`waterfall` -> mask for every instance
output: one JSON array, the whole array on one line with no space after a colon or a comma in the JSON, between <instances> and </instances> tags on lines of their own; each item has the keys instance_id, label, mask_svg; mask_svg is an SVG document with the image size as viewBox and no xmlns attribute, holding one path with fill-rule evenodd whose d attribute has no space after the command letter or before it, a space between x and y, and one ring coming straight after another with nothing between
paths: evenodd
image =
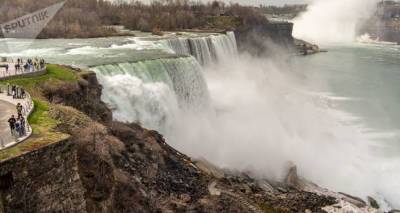
<instances>
[{"instance_id":1,"label":"waterfall","mask_svg":"<svg viewBox=\"0 0 400 213\"><path fill-rule=\"evenodd\" d=\"M208 65L227 58L231 58L237 55L237 49L235 36L233 32L229 32L225 34L215 34L199 35L192 37L178 37L159 41L170 50L179 55L184 55L183 57L167 58L139 61L132 63L120 63L97 66L91 69L97 73L100 82L104 87L102 99L108 104L113 111L113 115L115 119L123 122L136 122L142 124L144 127L157 130L164 134L170 132L175 125L182 110L195 112L209 109L209 93L200 64L204 65Z\"/></svg>"},{"instance_id":2,"label":"waterfall","mask_svg":"<svg viewBox=\"0 0 400 213\"><path fill-rule=\"evenodd\" d=\"M204 65L208 65L214 62L220 61L226 58L231 58L237 55L237 46L235 36L233 32L228 32L225 34L212 34L207 36L191 37L186 38L182 37L163 40L162 43L170 49L177 54L186 55L191 55L195 57L200 64Z\"/></svg>"},{"instance_id":3,"label":"waterfall","mask_svg":"<svg viewBox=\"0 0 400 213\"><path fill-rule=\"evenodd\" d=\"M137 122L148 128L154 129L164 133L168 132L174 125L179 110L199 110L208 108L209 96L207 86L203 77L199 63L192 57L178 57L180 58L150 60L131 63L126 63L112 64L93 67L92 70L96 72L100 82L104 87L102 99L112 108L114 117L117 120L125 122Z\"/></svg>"}]
</instances>

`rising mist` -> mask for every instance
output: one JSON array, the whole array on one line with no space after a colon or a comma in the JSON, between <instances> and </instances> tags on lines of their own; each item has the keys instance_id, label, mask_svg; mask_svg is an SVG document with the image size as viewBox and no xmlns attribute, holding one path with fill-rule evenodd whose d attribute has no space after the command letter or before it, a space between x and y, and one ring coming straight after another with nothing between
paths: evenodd
<instances>
[{"instance_id":1,"label":"rising mist","mask_svg":"<svg viewBox=\"0 0 400 213\"><path fill-rule=\"evenodd\" d=\"M303 39L321 44L321 43L342 42L352 42L357 35L356 31L358 23L362 19L370 17L376 8L376 4L380 1L376 0L313 0L308 7L308 11L298 17L294 21L294 36Z\"/></svg>"},{"instance_id":2,"label":"rising mist","mask_svg":"<svg viewBox=\"0 0 400 213\"><path fill-rule=\"evenodd\" d=\"M383 196L394 205L399 205L396 200L400 194L389 189L397 184L395 180L382 181L385 175L382 165L392 166L374 156L370 149L374 144L368 135L364 133L362 128L344 124L350 123L354 117L346 113L332 109L329 105L330 97L310 93L309 85L318 84L324 84L318 79L306 79L284 64L273 61L244 55L238 60L226 62L205 69L205 77L209 88L213 110L201 113L180 112L177 120L175 132L166 134L167 140L177 148L192 156L199 158L204 158L222 167L236 170L249 172L256 176L282 181L287 171L287 166L290 161L296 164L301 175L314 182L335 191L341 191L365 198L370 195L382 200Z\"/></svg>"},{"instance_id":3,"label":"rising mist","mask_svg":"<svg viewBox=\"0 0 400 213\"><path fill-rule=\"evenodd\" d=\"M106 90L104 100L112 106L117 119L130 122L139 122L146 127L155 129L161 132L169 143L179 150L195 158L203 158L223 168L248 172L257 177L279 180L283 179L287 172L287 166L290 161L296 165L301 176L331 190L344 192L364 198L372 196L383 202L387 201L394 206L400 206L398 200L400 193L391 189L400 187L397 179L398 175L395 171L400 171L398 162L390 162L375 155L372 148L376 144L362 126L351 125L356 118L348 113L336 110L330 106L330 100L337 98L312 92L314 86L328 85L326 80L308 76L305 71L289 65L292 59L280 49L274 49L275 57L271 58L254 57L247 54L228 55L224 58L219 58L218 62L198 69L199 64L193 64L189 67L184 66L186 58L175 58L173 62L166 60L160 64L161 60L150 61L152 69L136 73L129 70L118 72L115 67L105 66L97 71L99 79ZM215 39L210 42L203 38L204 45L196 45L200 47L216 41L213 49L224 48L223 42ZM182 97L191 97L183 102L190 102L182 108ZM193 76L182 79L181 71ZM197 99L202 101L203 110L199 110ZM205 82L206 86L194 86L200 82ZM166 78L160 81L160 74ZM172 84L166 79L173 79ZM206 50L196 49L200 52Z\"/></svg>"}]
</instances>

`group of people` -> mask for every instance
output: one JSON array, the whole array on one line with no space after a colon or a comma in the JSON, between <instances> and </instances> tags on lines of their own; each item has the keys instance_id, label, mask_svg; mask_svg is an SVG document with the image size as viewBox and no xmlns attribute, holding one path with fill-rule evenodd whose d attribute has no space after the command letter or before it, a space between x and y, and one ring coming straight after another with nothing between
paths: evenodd
<instances>
[{"instance_id":1,"label":"group of people","mask_svg":"<svg viewBox=\"0 0 400 213\"><path fill-rule=\"evenodd\" d=\"M29 71L31 72L37 70L43 69L45 67L45 63L44 59L40 59L36 58L32 59L28 59L24 62L25 61L21 58L18 58L17 61L14 66L15 66L15 68L16 72L21 71Z\"/></svg>"},{"instance_id":2,"label":"group of people","mask_svg":"<svg viewBox=\"0 0 400 213\"><path fill-rule=\"evenodd\" d=\"M22 99L26 97L26 95L25 90L21 87L15 86L17 85L12 85L11 88L11 94L7 94L10 95L12 95L13 99Z\"/></svg>"},{"instance_id":3,"label":"group of people","mask_svg":"<svg viewBox=\"0 0 400 213\"><path fill-rule=\"evenodd\" d=\"M44 68L45 68L45 63L44 59L40 59L36 58L30 59L25 60L21 58L17 58L15 62L15 60L9 61L8 62L14 63L15 73L16 74L19 72L32 72L40 70ZM0 64L0 68L4 68L6 72L6 74L9 74L9 70L10 66L7 62L6 64Z\"/></svg>"},{"instance_id":4,"label":"group of people","mask_svg":"<svg viewBox=\"0 0 400 213\"><path fill-rule=\"evenodd\" d=\"M8 120L8 122L10 127L11 135L17 138L20 137L22 137L26 135L26 121L22 113L24 109L24 108L19 102L16 107L17 115L17 117L16 118L13 114Z\"/></svg>"}]
</instances>

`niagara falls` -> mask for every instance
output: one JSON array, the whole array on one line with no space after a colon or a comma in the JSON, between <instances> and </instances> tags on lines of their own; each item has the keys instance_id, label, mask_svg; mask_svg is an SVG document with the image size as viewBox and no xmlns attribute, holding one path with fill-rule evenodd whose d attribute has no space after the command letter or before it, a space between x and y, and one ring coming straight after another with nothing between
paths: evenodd
<instances>
[{"instance_id":1,"label":"niagara falls","mask_svg":"<svg viewBox=\"0 0 400 213\"><path fill-rule=\"evenodd\" d=\"M388 0L267 0L205 1L157 0L153 1L71 0L19 1L5 0L0 5L1 23L9 23L58 5L47 22L35 25L32 21L28 31L4 31L5 24L0 24L0 206L0 212L306 212L393 213L400 212L400 91L397 85L400 79L400 2Z\"/></svg>"}]
</instances>

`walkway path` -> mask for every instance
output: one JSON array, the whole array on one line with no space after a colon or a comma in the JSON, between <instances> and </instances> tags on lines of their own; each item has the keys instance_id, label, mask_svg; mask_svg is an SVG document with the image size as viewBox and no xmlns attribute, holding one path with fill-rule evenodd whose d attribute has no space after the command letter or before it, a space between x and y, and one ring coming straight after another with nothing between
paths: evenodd
<instances>
[{"instance_id":1,"label":"walkway path","mask_svg":"<svg viewBox=\"0 0 400 213\"><path fill-rule=\"evenodd\" d=\"M10 129L8 123L7 121L13 113L15 116L16 107L12 104L11 103L0 100L0 148L4 147L15 141L10 132Z\"/></svg>"},{"instance_id":2,"label":"walkway path","mask_svg":"<svg viewBox=\"0 0 400 213\"><path fill-rule=\"evenodd\" d=\"M33 133L28 122L28 118L30 114L33 110L33 103L30 94L26 93L27 97L24 99L14 99L10 96L5 93L0 93L0 150L7 148L25 140ZM20 138L16 138L12 136L9 129L8 120L12 114L16 116L16 104L21 103L24 109L22 114L26 120L26 136ZM10 76L29 75L34 73L45 72L46 66L38 70L25 70L21 67L22 69L16 72L14 60L7 60L7 62L0 62L0 65L8 65L8 72L5 68L0 66L0 80L6 77Z\"/></svg>"},{"instance_id":3,"label":"walkway path","mask_svg":"<svg viewBox=\"0 0 400 213\"><path fill-rule=\"evenodd\" d=\"M9 96L5 93L0 93L0 110L1 108L0 115L0 150L7 148L25 140L32 134L32 130L29 125L27 121L30 114L33 110L33 103L28 93L27 95L28 97L24 99L13 99L12 96ZM23 115L26 120L26 136L16 139L10 135L10 131L8 125L8 120L11 115L17 115L16 106L19 103L21 103L23 107ZM6 110L3 110L3 106L4 108Z\"/></svg>"},{"instance_id":4,"label":"walkway path","mask_svg":"<svg viewBox=\"0 0 400 213\"><path fill-rule=\"evenodd\" d=\"M6 72L6 69L4 67L0 67L0 78L12 75L16 75L21 72L16 72L15 67L15 63L4 62L0 62L0 66L3 65L4 65L8 64L9 68L8 67L8 72Z\"/></svg>"}]
</instances>

